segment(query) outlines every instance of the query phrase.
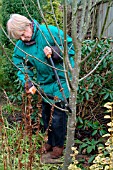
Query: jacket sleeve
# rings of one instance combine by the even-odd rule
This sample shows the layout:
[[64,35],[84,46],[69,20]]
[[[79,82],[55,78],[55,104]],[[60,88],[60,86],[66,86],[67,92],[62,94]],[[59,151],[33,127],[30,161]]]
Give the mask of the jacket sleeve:
[[33,68],[32,64],[27,63],[29,64],[25,64],[25,62],[24,58],[19,56],[15,54],[13,56],[13,61],[16,67],[17,73],[17,75],[20,81],[21,81],[23,86],[24,86],[26,81],[25,78],[25,74],[28,74],[29,78],[29,80],[33,80],[32,79],[34,75],[33,71],[32,67]]
[[[62,50],[63,52],[64,46],[64,32],[62,30],[58,30],[58,28],[54,26],[51,28],[51,31],[55,39],[59,46],[59,47],[56,45],[51,47],[53,48],[52,53],[52,57],[54,61],[55,62],[57,63],[62,62],[62,58],[60,58],[64,56],[63,55],[61,51]],[[75,63],[74,65],[74,58],[75,52],[73,44],[72,39],[68,34],[67,36],[67,45],[68,49],[66,50],[68,50],[68,54],[70,62],[72,67],[74,67]],[[60,46],[60,50],[59,48]]]
[[[52,35],[53,33],[54,37],[60,48],[61,49],[63,50],[64,44],[64,32],[62,30],[58,30],[58,28],[53,26],[52,31]],[[75,54],[75,52],[73,44],[72,39],[71,37],[67,35],[67,40],[68,54],[70,59],[73,60],[71,59]],[[57,46],[55,45],[56,46],[52,46],[52,47],[56,52],[62,56],[63,56],[61,52]],[[58,61],[59,57],[53,50],[53,59],[57,59]]]

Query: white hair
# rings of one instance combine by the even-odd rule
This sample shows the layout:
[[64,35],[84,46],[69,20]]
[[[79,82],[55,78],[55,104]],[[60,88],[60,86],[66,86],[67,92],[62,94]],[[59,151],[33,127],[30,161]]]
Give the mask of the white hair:
[[29,26],[31,23],[31,21],[27,18],[26,17],[19,14],[12,14],[11,13],[10,18],[7,23],[7,28],[8,34],[10,38],[19,39],[20,37],[20,31],[24,31],[28,25]]

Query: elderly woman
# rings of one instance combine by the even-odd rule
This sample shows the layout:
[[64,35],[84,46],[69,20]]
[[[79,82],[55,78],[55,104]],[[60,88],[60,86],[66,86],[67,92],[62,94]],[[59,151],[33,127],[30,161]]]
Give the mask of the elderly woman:
[[[32,67],[35,67],[37,74],[37,82],[40,86],[44,93],[53,96],[57,96],[59,100],[64,100],[63,96],[59,89],[58,83],[56,79],[52,68],[48,66],[51,64],[46,56],[51,55],[54,62],[56,68],[58,68],[57,73],[60,79],[61,84],[64,90],[65,95],[68,100],[69,96],[69,90],[66,81],[65,75],[63,71],[63,61],[62,59],[63,55],[59,47],[63,49],[62,45],[64,40],[64,35],[62,30],[59,31],[56,26],[48,25],[49,31],[45,25],[41,25],[35,20],[30,20],[24,16],[17,14],[12,14],[7,22],[7,26],[8,34],[10,37],[18,40],[14,49],[13,60],[14,64],[19,68],[17,73],[18,77],[21,81],[24,87],[26,83],[25,74],[26,72],[29,76],[29,82],[30,86],[29,87],[28,92],[32,93],[31,88],[36,86],[31,83],[34,75]],[[65,111],[54,107],[54,111],[52,116],[52,120],[51,127],[49,127],[48,140],[44,147],[43,151],[47,153],[47,152],[51,151],[50,157],[54,159],[58,158],[63,155],[64,144],[66,132],[66,123],[67,117]],[[44,124],[44,129],[47,130],[51,111],[51,106],[48,100],[42,100],[42,117]],[[72,47],[72,38],[67,35],[67,40],[69,51],[68,53],[69,59],[73,67],[74,61],[73,63],[74,49],[70,47]],[[57,47],[52,37],[51,36],[50,31],[59,46]],[[61,107],[59,102],[57,106]]]

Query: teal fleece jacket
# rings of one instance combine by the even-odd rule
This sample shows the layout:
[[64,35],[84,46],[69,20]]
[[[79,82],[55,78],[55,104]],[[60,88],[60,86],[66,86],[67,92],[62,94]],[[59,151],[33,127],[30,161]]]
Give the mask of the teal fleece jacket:
[[[45,93],[53,96],[57,96],[61,99],[63,100],[63,98],[61,92],[60,93],[59,88],[53,72],[52,68],[45,64],[44,63],[50,64],[46,56],[45,55],[43,50],[45,46],[48,46],[47,42],[46,41],[46,40],[47,40],[51,46],[56,46],[55,45],[54,41],[49,32],[46,26],[47,25],[39,25],[37,21],[35,20],[33,20],[33,30],[32,41],[34,41],[36,42],[30,45],[29,45],[20,40],[18,40],[14,49],[13,60],[14,63],[19,69],[17,74],[19,79],[21,80],[23,87],[26,81],[24,72],[28,74],[31,81],[34,75],[32,67],[33,69],[33,66],[36,70],[37,74],[37,82]],[[64,34],[62,30],[60,30],[60,38],[59,35],[59,30],[54,26],[50,25],[48,26],[52,34],[59,45],[62,48],[61,42],[60,41],[64,42]],[[65,75],[63,71],[57,70],[63,89],[67,99],[69,96],[69,90],[66,82]],[[74,49],[69,47],[72,47],[72,38],[68,36],[67,35],[67,40],[68,48],[70,48],[69,53],[68,53],[70,61],[72,65],[72,67],[74,66],[74,62],[73,57],[75,53]],[[63,70],[63,61],[59,60],[61,61],[57,62],[54,63],[56,68]],[[43,34],[45,35],[46,39],[44,37]],[[60,51],[60,55],[63,56],[61,53]]]

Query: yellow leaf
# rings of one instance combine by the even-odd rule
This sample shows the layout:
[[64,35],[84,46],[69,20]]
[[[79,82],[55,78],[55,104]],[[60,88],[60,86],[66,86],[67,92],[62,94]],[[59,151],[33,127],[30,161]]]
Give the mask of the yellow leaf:
[[106,134],[101,137],[107,137],[112,136],[110,134]]
[[108,130],[109,132],[113,132],[113,128],[109,128]]
[[113,122],[109,122],[111,123],[107,123],[108,126],[113,127]]
[[105,107],[112,110],[112,108],[113,102],[108,102],[103,106]]
[[108,115],[105,115],[104,118],[112,118]]

